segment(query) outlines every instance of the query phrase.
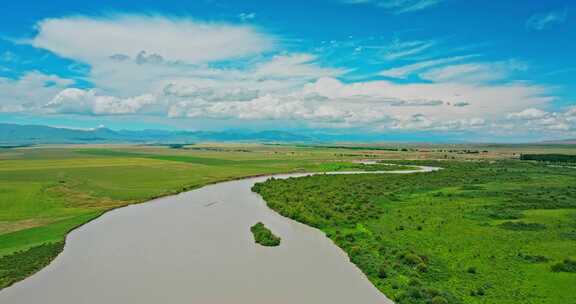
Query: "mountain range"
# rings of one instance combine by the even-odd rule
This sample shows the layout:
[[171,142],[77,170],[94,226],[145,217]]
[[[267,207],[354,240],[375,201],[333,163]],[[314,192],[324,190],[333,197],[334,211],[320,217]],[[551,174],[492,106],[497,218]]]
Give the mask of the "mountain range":
[[313,137],[282,131],[261,131],[257,132],[241,131],[224,131],[220,132],[202,131],[177,131],[155,130],[113,130],[106,128],[84,129],[75,129],[61,128],[39,125],[24,125],[0,123],[0,145],[56,144],[75,143],[187,143],[216,141],[220,142],[241,141],[264,142],[310,142],[320,140]]
[[[441,141],[427,136],[410,136],[406,134],[387,134],[383,133],[375,134],[362,133],[354,134],[334,134],[312,131],[292,132],[275,130],[255,131],[238,130],[218,131],[157,130],[153,129],[139,130],[113,130],[108,128],[78,129],[53,127],[42,125],[25,125],[6,123],[0,123],[0,147],[7,147],[40,144],[74,144],[97,143],[125,143],[148,144],[187,144],[203,142],[252,142],[275,143],[306,143],[367,142],[444,143],[450,143],[471,144],[471,142],[457,139],[445,139]],[[576,139],[564,139],[566,140],[545,141],[538,144],[576,144]]]

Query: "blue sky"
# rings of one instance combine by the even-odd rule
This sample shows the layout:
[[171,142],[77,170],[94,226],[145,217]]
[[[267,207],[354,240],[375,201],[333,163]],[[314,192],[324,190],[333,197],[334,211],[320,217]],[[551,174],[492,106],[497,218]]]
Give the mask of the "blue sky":
[[215,0],[193,1],[106,1],[21,1],[2,4],[0,23],[0,122],[41,124],[79,128],[106,127],[134,129],[277,129],[309,132],[389,134],[395,138],[429,137],[433,140],[521,141],[576,137],[576,23],[572,1],[351,0],[283,1],[235,1]]

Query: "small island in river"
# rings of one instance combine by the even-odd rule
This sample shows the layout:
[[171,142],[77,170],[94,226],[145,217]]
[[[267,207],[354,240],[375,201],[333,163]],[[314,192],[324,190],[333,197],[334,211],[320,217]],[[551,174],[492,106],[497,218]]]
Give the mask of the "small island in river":
[[272,247],[279,246],[281,241],[279,237],[275,235],[262,223],[258,222],[257,224],[253,225],[250,229],[254,237],[256,243],[263,246]]

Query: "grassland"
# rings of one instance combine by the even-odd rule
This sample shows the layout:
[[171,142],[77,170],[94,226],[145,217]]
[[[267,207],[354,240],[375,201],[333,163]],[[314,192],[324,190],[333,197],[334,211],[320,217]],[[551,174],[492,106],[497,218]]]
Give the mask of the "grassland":
[[434,165],[446,168],[436,172],[405,175],[347,175],[327,176],[321,175],[283,180],[275,179],[256,185],[253,190],[261,194],[271,208],[286,216],[322,230],[335,242],[381,291],[398,303],[494,303],[537,304],[576,303],[572,288],[576,283],[576,169],[549,167],[543,164],[506,160],[496,161],[412,161],[408,164]]
[[[523,149],[531,153],[570,153],[576,150],[569,147],[522,147],[512,146],[480,147],[446,146],[396,148],[335,146],[329,147],[241,144],[202,144],[177,148],[150,146],[82,145],[0,148],[0,289],[26,277],[48,264],[62,249],[65,236],[70,230],[95,218],[112,209],[195,188],[211,183],[254,175],[299,171],[357,170],[364,166],[348,161],[359,159],[399,159],[421,160],[434,159],[467,160],[506,159],[518,158]],[[522,248],[520,261],[532,261],[518,269],[527,276],[540,276],[538,271],[527,272],[524,268],[537,267],[541,271],[550,269],[555,264],[557,272],[546,272],[544,278],[565,289],[574,282],[565,280],[576,275],[563,270],[572,269],[574,256],[572,249],[566,251],[565,240],[576,240],[576,232],[572,225],[575,217],[571,208],[519,209],[515,207],[501,210],[488,208],[480,212],[468,212],[462,219],[441,209],[455,210],[471,208],[461,195],[480,195],[475,206],[503,201],[505,196],[520,196],[550,184],[555,189],[571,182],[572,173],[561,168],[546,168],[538,179],[533,179],[533,189],[527,184],[501,183],[484,176],[480,181],[459,188],[461,174],[467,181],[464,167],[455,167],[446,172],[459,172],[433,185],[411,188],[417,177],[396,177],[364,187],[361,180],[346,176],[326,177],[326,181],[351,180],[351,185],[331,184],[347,191],[344,205],[327,205],[317,211],[312,203],[299,211],[285,214],[306,223],[320,227],[336,240],[336,235],[345,235],[359,231],[372,231],[383,240],[390,233],[389,248],[407,248],[409,244],[396,243],[397,235],[403,235],[414,244],[414,251],[418,251],[438,235],[428,225],[447,215],[448,219],[440,232],[459,235],[459,225],[478,234],[488,227],[498,228],[502,235],[532,233],[551,247],[546,251],[522,238],[515,241]],[[434,217],[415,229],[407,223],[398,224],[400,219],[421,218],[429,214]],[[447,282],[468,292],[472,283],[459,278]],[[431,261],[439,261],[451,257],[448,252],[430,252]],[[478,275],[471,278],[488,276],[479,260],[475,265]],[[395,221],[386,221],[399,206],[406,206]],[[483,257],[492,247],[488,236],[480,242],[489,247],[481,250]],[[388,294],[391,289],[370,275],[372,281]],[[313,218],[321,213],[329,221],[320,226]],[[344,196],[339,192],[326,192],[326,199]],[[493,219],[494,214],[509,214],[510,219]],[[406,169],[406,163],[381,169]],[[396,285],[403,286],[409,275],[404,275]],[[537,228],[532,223],[544,223],[545,229]],[[555,230],[561,238],[548,238]],[[494,296],[494,291],[487,291],[486,300]],[[308,199],[304,194],[295,201],[304,201]],[[427,267],[435,269],[436,262],[430,262]],[[373,200],[381,202],[377,204],[363,204]],[[385,189],[385,196],[374,189]],[[411,233],[423,238],[410,238]],[[351,189],[358,181],[361,186]],[[422,284],[428,284],[427,280],[421,278]],[[347,249],[340,239],[338,244]],[[469,223],[479,223],[479,228]],[[513,253],[505,251],[500,256]],[[563,194],[557,194],[560,201]]]

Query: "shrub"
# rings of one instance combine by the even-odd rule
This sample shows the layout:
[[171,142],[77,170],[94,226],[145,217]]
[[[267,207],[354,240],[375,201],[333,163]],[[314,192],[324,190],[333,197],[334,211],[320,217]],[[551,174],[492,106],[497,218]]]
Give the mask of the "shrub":
[[476,267],[471,266],[467,268],[467,272],[471,274],[476,274],[477,272],[477,271]]
[[253,225],[250,229],[254,236],[255,242],[263,246],[276,246],[280,245],[281,239],[273,234],[263,223],[259,222],[257,224]]
[[520,257],[526,261],[530,263],[545,263],[549,261],[550,260],[546,257],[541,255],[525,255],[519,254]]
[[421,257],[413,253],[408,253],[404,255],[403,260],[406,264],[414,266],[424,262]]
[[385,266],[381,266],[378,272],[378,277],[382,279],[388,278],[387,277],[388,275],[387,270]]
[[420,272],[424,273],[428,272],[428,266],[424,263],[420,263],[418,264],[416,269]]
[[449,303],[447,299],[441,296],[435,296],[432,300],[431,304],[447,304]]
[[576,273],[576,260],[573,260],[569,258],[568,258],[563,261],[559,263],[557,263],[551,266],[552,271],[555,272],[563,272]]
[[536,231],[545,230],[546,226],[542,224],[536,223],[526,223],[521,221],[517,222],[513,222],[507,221],[500,225],[500,227],[508,230],[523,231]]
[[409,280],[408,285],[411,286],[421,286],[422,284],[420,280],[416,278],[413,278]]

